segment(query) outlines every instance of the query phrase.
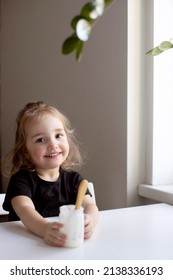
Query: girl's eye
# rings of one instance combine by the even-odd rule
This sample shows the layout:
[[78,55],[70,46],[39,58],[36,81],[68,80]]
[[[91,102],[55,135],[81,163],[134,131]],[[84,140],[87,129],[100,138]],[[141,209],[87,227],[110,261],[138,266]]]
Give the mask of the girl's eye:
[[57,139],[61,138],[62,136],[63,138],[63,134],[58,133],[56,136]]
[[44,143],[46,140],[43,138],[38,138],[37,140],[36,138],[36,143]]

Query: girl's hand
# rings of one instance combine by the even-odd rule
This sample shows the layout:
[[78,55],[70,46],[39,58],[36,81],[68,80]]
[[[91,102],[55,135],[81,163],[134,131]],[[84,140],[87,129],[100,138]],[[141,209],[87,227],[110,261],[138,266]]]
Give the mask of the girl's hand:
[[65,246],[65,242],[67,238],[67,236],[59,230],[63,227],[63,224],[56,222],[47,223],[45,232],[44,239],[46,243],[52,246],[64,247]]
[[92,235],[94,231],[94,228],[92,219],[91,215],[87,214],[84,214],[84,239],[89,239]]

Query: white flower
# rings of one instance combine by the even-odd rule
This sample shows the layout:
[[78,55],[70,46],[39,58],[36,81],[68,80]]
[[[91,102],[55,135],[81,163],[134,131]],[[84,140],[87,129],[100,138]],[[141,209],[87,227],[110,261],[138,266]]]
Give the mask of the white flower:
[[99,16],[101,16],[103,14],[104,10],[105,4],[104,0],[95,0],[96,10]]
[[81,19],[77,22],[76,29],[76,33],[78,37],[81,41],[87,41],[89,37],[91,31],[91,27],[90,23],[86,20],[85,19]]
[[90,17],[93,19],[95,19],[103,14],[104,10],[105,4],[104,0],[95,0],[93,3],[95,7],[95,9],[90,13]]

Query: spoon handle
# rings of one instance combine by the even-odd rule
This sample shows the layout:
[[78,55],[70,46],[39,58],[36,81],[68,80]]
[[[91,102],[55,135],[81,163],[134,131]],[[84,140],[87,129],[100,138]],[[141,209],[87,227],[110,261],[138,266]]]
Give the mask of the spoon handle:
[[75,206],[75,210],[79,209],[81,206],[86,192],[88,185],[88,181],[86,180],[82,180],[79,186],[78,191],[76,202]]

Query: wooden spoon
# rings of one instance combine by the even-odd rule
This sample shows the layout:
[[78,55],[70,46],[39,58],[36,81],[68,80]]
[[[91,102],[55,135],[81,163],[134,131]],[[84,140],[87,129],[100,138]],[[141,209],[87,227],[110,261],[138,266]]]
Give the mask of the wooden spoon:
[[81,206],[86,192],[88,185],[88,181],[86,180],[82,180],[79,186],[78,191],[76,202],[75,206],[75,210],[79,209]]

